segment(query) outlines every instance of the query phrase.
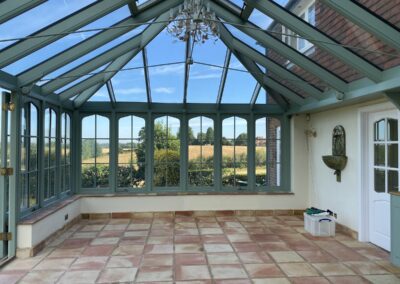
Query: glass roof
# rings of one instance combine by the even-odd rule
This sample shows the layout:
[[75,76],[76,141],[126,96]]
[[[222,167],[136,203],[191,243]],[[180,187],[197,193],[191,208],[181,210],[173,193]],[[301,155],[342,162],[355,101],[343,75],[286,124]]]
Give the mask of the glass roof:
[[[182,103],[184,99],[185,85],[186,43],[178,41],[164,30],[146,46],[150,90],[152,101],[158,103]],[[400,64],[398,52],[371,34],[339,14],[322,2],[318,0],[313,21],[313,25],[334,40],[341,46],[349,50],[379,70],[384,70]],[[192,52],[193,64],[190,64],[187,86],[187,103],[216,103],[221,84],[227,48],[221,39],[215,42],[211,40],[194,46]],[[282,42],[297,50],[301,57],[305,56],[310,60],[348,83],[365,76],[350,66],[351,62],[341,61],[334,55],[290,31],[285,26],[254,8],[248,20],[262,31],[266,31]],[[24,13],[0,25],[0,49],[4,48],[11,49],[15,39],[31,35],[97,1],[94,0],[48,0]],[[117,23],[131,16],[130,8],[126,5],[63,37],[1,69],[5,72],[15,76],[80,43]],[[147,102],[147,87],[145,77],[145,63],[141,52],[125,66],[111,80],[116,100],[122,102]],[[220,20],[233,36],[258,51],[296,75],[301,83],[309,83],[322,92],[330,85],[320,79],[317,74],[310,73],[281,55],[279,50],[268,49],[234,25]],[[249,103],[255,92],[257,83],[253,77],[242,65],[236,57],[232,54],[221,103]],[[141,33],[149,24],[142,22],[142,26],[112,40],[77,59],[73,58],[64,66],[48,74],[43,74],[43,78],[35,84],[42,86],[81,65],[89,62],[94,58],[106,51],[110,51],[119,44]],[[400,27],[400,18],[396,16],[395,1],[387,0],[377,1],[353,0],[397,29]],[[289,11],[308,22],[306,16],[301,15],[314,0],[272,0]],[[261,69],[269,75],[303,97],[309,97],[300,84],[296,84],[266,69]],[[58,94],[92,76],[81,74],[54,92]],[[88,101],[109,101],[108,89],[104,86]],[[261,88],[255,104],[276,103],[269,94]],[[230,3],[243,10],[246,2],[242,0],[221,0],[216,3]],[[329,17],[333,17],[341,23],[332,25],[331,21],[325,21]],[[102,72],[108,63],[90,73]],[[135,2],[139,6],[151,0],[140,0]],[[299,48],[306,44],[306,49]]]

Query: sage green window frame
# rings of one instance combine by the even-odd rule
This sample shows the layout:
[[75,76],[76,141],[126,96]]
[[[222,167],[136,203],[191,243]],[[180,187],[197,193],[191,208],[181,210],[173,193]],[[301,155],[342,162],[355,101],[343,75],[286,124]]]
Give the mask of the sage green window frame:
[[[245,192],[252,188],[252,183],[253,185],[252,179],[253,173],[249,171],[251,170],[250,164],[250,155],[251,151],[250,146],[250,139],[249,135],[250,129],[250,123],[251,123],[249,115],[243,115],[231,114],[229,115],[223,115],[220,122],[221,126],[221,141],[220,145],[221,149],[221,185],[222,191],[235,192]],[[223,161],[223,147],[222,143],[223,133],[223,125],[225,120],[231,118],[235,119],[234,126],[234,141],[237,141],[236,134],[236,118],[242,119],[246,121],[246,132],[247,136],[246,143],[246,152],[247,156],[246,160],[247,166],[247,186],[227,186],[222,184],[223,176],[223,170],[224,166]],[[236,157],[236,145],[234,142],[234,160]],[[236,167],[234,169],[234,174],[236,177]],[[236,165],[236,160],[235,159],[234,164]],[[255,177],[255,171],[254,174]]]
[[[115,179],[116,189],[117,192],[136,192],[136,193],[140,192],[142,193],[147,191],[150,187],[146,178],[148,168],[147,163],[148,163],[147,154],[148,150],[147,135],[148,122],[146,116],[141,114],[116,114],[116,132],[117,140],[115,144],[117,147],[115,151],[116,155],[116,175]],[[136,118],[142,119],[144,121],[145,135],[144,143],[145,147],[145,158],[144,162],[137,162],[144,165],[145,173],[145,183],[144,187],[139,187],[135,188],[131,187],[118,187],[118,174],[120,162],[119,161],[119,144],[120,140],[136,140],[136,138],[132,138],[132,127],[131,130],[131,139],[121,139],[119,131],[120,130],[119,126],[120,120],[127,117]],[[131,128],[133,125],[131,121]]]
[[[188,155],[184,153],[188,150],[182,149],[187,145],[186,141],[187,131],[187,121],[181,116],[173,114],[155,114],[152,120],[151,146],[152,148],[152,178],[151,182],[152,186],[152,190],[159,192],[176,192],[188,190],[187,189],[186,162],[187,158],[183,158]],[[156,164],[154,158],[155,153],[154,146],[156,142],[154,136],[155,124],[156,120],[165,117],[170,117],[179,120],[179,139],[175,139],[179,141],[179,186],[158,186],[154,185],[155,167]],[[168,132],[168,118],[167,120],[167,134]],[[168,142],[168,136],[167,138],[167,144]]]
[[[59,142],[59,114],[57,110],[52,107],[48,106],[44,110],[44,120],[43,143],[43,149],[44,147],[43,156],[44,163],[43,168],[43,176],[44,180],[43,187],[43,198],[45,202],[50,202],[55,199],[57,199],[58,194],[57,189],[59,188],[58,183],[58,175],[60,168],[59,169],[58,154],[59,150],[60,150],[58,146]],[[54,154],[54,161],[52,161],[51,155]],[[47,111],[49,111],[49,117],[46,117]],[[56,132],[52,133],[53,126],[55,131]],[[53,183],[51,182],[53,177]]]
[[[153,194],[164,193],[168,194],[179,193],[186,193],[190,194],[203,193],[234,193],[238,194],[257,193],[291,193],[290,164],[290,117],[282,115],[271,115],[267,113],[263,114],[257,113],[240,114],[223,112],[218,111],[206,113],[200,113],[168,112],[162,113],[145,110],[142,112],[130,112],[127,110],[118,111],[118,108],[112,111],[82,112],[76,110],[73,116],[73,123],[74,127],[73,132],[74,148],[78,150],[74,155],[74,165],[77,164],[74,170],[76,193],[87,194],[118,193],[131,194]],[[81,188],[81,124],[84,117],[97,114],[109,118],[110,128],[110,187],[98,189]],[[117,188],[118,122],[119,118],[131,115],[145,119],[146,145],[145,188],[130,190],[120,190]],[[170,116],[180,120],[180,185],[177,187],[157,187],[153,185],[154,165],[154,135],[153,131],[155,119],[165,116]],[[248,186],[239,190],[236,188],[226,187],[222,186],[222,147],[221,143],[222,135],[222,120],[233,116],[244,118],[247,122]],[[214,186],[210,187],[193,187],[189,186],[188,177],[188,135],[189,119],[201,116],[210,118],[214,120]],[[263,187],[256,187],[255,156],[255,127],[256,119],[267,117],[275,118],[281,121],[281,181],[280,186],[276,187],[267,186]]]
[[[116,128],[115,121],[115,116],[108,113],[89,113],[81,115],[79,119],[79,123],[80,127],[78,128],[79,132],[79,162],[77,174],[79,183],[79,187],[82,191],[90,193],[105,193],[113,191],[115,192],[115,166],[116,168],[115,159],[115,141],[117,137],[115,129]],[[97,116],[103,117],[108,119],[109,153],[109,158],[108,167],[110,172],[108,176],[108,187],[86,187],[86,188],[82,186],[82,164],[92,164],[94,163],[83,163],[82,158],[82,149],[83,143],[81,142],[85,139],[97,141],[98,140],[106,140],[106,138],[97,137]],[[95,138],[83,138],[82,131],[83,133],[83,122],[85,118],[92,117],[91,116],[95,117]],[[95,160],[94,164],[96,169],[96,177],[97,175],[97,167],[96,146],[95,148]],[[98,163],[102,164],[106,165],[106,163]],[[115,131],[110,131],[113,129]],[[78,132],[73,132],[76,134]],[[112,158],[114,155],[114,159]]]
[[[40,187],[41,183],[41,172],[40,170],[41,166],[39,153],[41,148],[40,144],[41,130],[41,108],[39,103],[34,100],[27,100],[22,104],[20,118],[21,124],[19,137],[20,149],[20,167],[19,172],[20,176],[19,191],[19,202],[18,206],[22,216],[26,215],[36,210],[40,207],[41,199],[40,197],[41,193]],[[36,177],[36,190],[34,187],[36,202],[35,204],[31,204],[30,196],[32,184],[31,177],[35,175]],[[31,156],[32,146],[31,140],[36,138],[36,159],[35,166],[32,167],[34,162],[31,161],[32,155]],[[35,135],[32,135],[32,108],[36,109],[36,131]],[[21,150],[25,149],[25,153]],[[24,163],[26,167],[23,167]],[[25,198],[27,202],[24,202]]]
[[72,162],[72,115],[68,112],[62,112],[60,117],[61,121],[60,147],[60,195],[69,195],[72,191],[73,184],[72,181],[72,173],[73,175]]
[[[215,182],[219,182],[220,178],[217,178],[217,173],[216,169],[218,166],[218,160],[216,157],[216,134],[215,136],[217,122],[216,121],[217,116],[208,114],[192,114],[187,116],[187,120],[183,122],[187,125],[187,132],[185,136],[186,138],[187,145],[185,146],[187,150],[187,156],[183,157],[187,162],[187,168],[188,170],[186,174],[187,176],[187,183],[186,187],[188,192],[210,192],[215,191],[219,187]],[[200,117],[206,118],[212,120],[213,124],[214,137],[213,142],[213,150],[214,154],[213,163],[213,186],[193,186],[190,184],[189,169],[189,148],[190,144],[189,139],[189,129],[190,125],[189,124],[190,120],[197,118],[202,118]]]

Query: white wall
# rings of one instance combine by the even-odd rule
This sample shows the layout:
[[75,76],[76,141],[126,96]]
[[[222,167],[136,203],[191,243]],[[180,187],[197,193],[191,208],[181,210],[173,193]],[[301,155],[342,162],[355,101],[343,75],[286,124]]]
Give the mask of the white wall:
[[[296,130],[299,134],[305,130],[304,126],[309,129],[315,129],[317,133],[317,138],[312,137],[306,138],[308,158],[304,162],[298,169],[303,172],[305,169],[300,167],[308,167],[309,199],[309,205],[324,209],[330,209],[338,214],[338,222],[354,230],[359,231],[360,211],[361,201],[360,197],[361,177],[361,153],[360,149],[361,145],[360,112],[362,108],[384,102],[383,100],[361,104],[313,114],[310,115],[310,120],[306,125],[299,123],[295,124]],[[345,128],[346,134],[346,150],[348,158],[348,162],[346,167],[342,173],[342,183],[336,182],[336,178],[333,174],[334,171],[328,168],[322,161],[322,155],[332,155],[332,131],[336,125],[341,125]]]

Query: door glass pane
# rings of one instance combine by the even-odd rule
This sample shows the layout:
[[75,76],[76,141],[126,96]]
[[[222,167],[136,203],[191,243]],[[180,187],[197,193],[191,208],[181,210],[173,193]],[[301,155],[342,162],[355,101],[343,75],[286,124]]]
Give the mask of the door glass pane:
[[398,141],[398,121],[395,119],[388,119],[387,124],[388,141]]
[[385,145],[383,144],[375,144],[374,147],[374,165],[377,166],[385,166]]
[[385,139],[385,122],[383,119],[375,123],[374,131],[375,133],[374,140],[377,141],[384,141]]
[[388,167],[395,168],[399,167],[398,166],[398,144],[388,144],[388,150],[387,155],[388,163]]
[[399,187],[398,181],[399,183],[398,171],[390,171],[389,169],[388,174],[388,191],[391,192],[398,192],[399,190],[398,185]]
[[375,191],[379,193],[384,193],[385,191],[385,170],[375,169],[375,175],[374,173],[375,179]]

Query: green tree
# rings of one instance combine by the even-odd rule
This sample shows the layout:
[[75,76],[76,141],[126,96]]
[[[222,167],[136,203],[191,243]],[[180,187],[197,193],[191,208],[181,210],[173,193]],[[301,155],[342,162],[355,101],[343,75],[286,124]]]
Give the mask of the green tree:
[[234,143],[238,146],[246,146],[247,144],[247,133],[242,133],[238,135],[236,139],[236,143]]
[[213,145],[214,143],[214,131],[212,127],[209,127],[206,132],[205,137],[206,144],[210,144]]

